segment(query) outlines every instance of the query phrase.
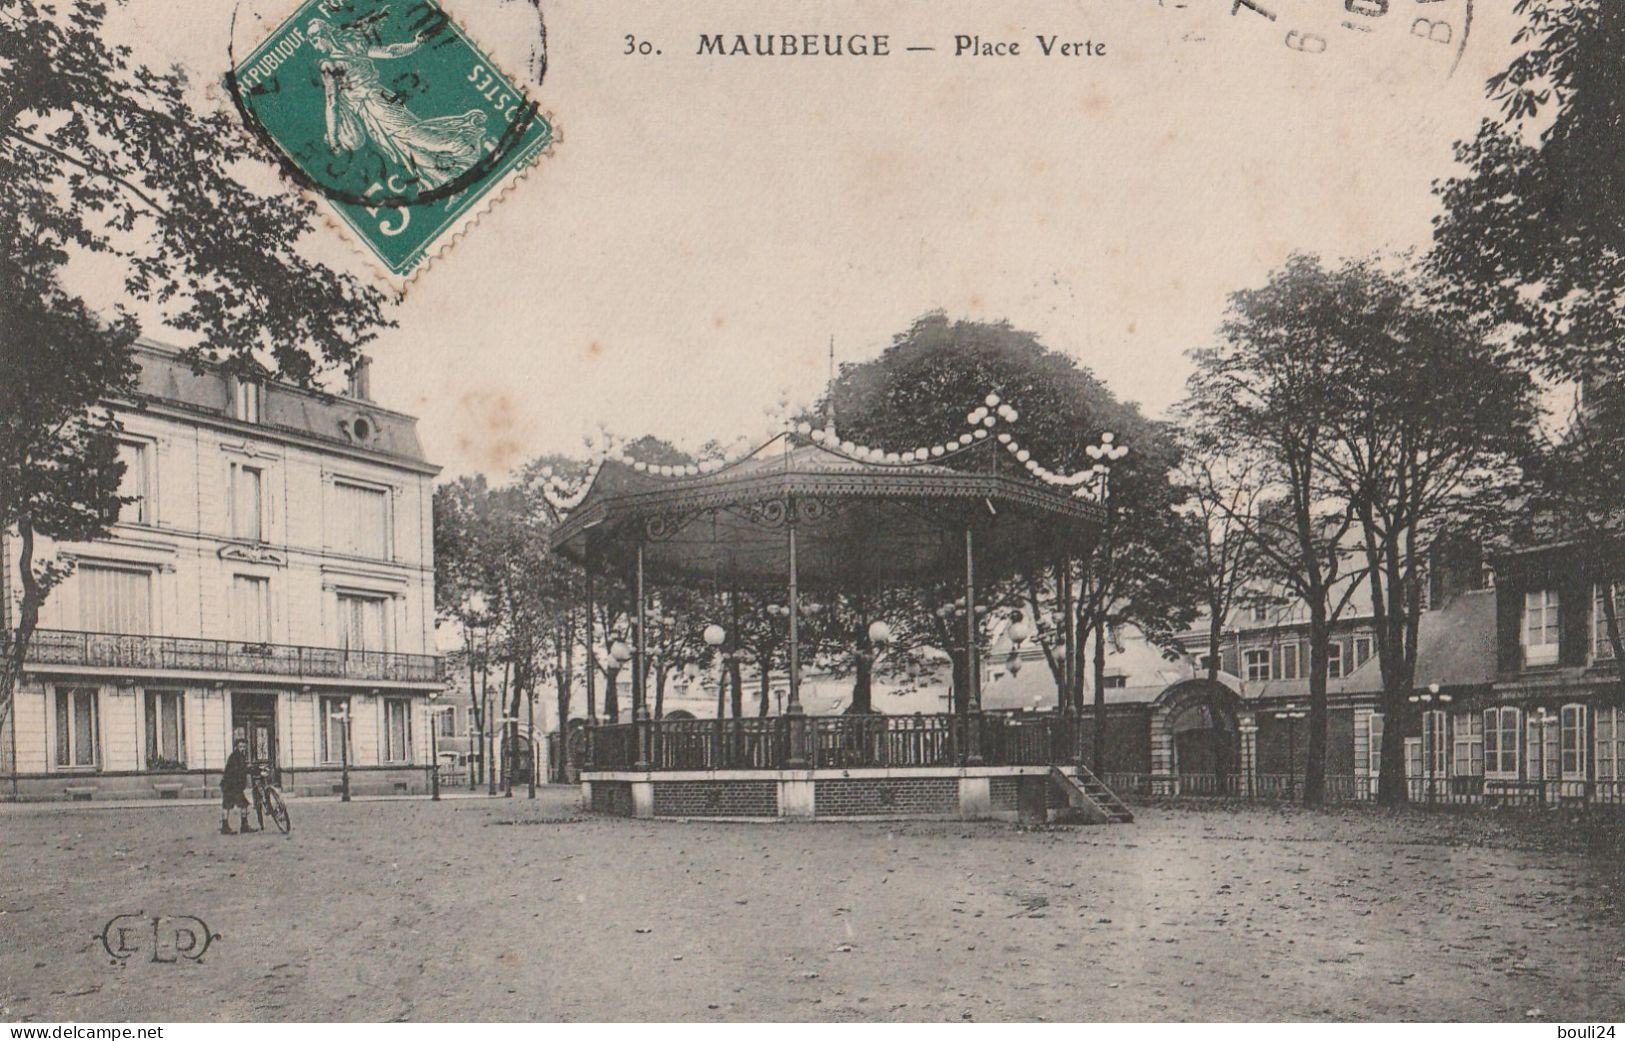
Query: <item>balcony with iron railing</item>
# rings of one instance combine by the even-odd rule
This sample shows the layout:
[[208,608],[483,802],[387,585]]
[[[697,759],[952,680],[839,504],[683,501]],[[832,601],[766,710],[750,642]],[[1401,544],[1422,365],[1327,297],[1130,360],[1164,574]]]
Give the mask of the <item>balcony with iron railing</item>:
[[[34,632],[26,650],[25,663],[37,669],[89,669],[126,671],[132,673],[201,673],[251,677],[269,676],[297,680],[380,682],[427,684],[445,682],[444,660],[439,655],[357,650],[245,641],[41,629]],[[0,650],[9,654],[9,634],[0,635]]]

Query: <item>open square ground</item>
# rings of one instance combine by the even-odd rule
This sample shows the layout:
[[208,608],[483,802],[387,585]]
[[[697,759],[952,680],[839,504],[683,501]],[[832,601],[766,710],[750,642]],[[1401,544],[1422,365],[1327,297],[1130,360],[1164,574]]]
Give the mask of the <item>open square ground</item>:
[[[1625,843],[1621,828],[1538,815],[1171,805],[1140,807],[1133,826],[1040,829],[948,822],[766,824],[627,820],[582,815],[574,789],[549,789],[538,799],[292,803],[294,833],[222,837],[209,807],[76,808],[10,807],[0,813],[0,1019],[54,1020],[1389,1020],[1617,1019],[1625,1005]],[[153,961],[145,947],[115,965],[99,936],[109,918],[196,915],[218,934],[201,961]]]

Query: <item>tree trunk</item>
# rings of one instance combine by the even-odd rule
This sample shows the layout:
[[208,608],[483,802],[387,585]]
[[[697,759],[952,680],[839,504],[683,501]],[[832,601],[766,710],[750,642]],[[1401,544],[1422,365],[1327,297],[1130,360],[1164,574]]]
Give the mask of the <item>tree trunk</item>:
[[969,679],[968,656],[963,650],[950,651],[951,669],[951,699],[952,713],[957,716],[966,714],[968,710]]
[[1220,655],[1223,636],[1223,619],[1219,611],[1213,609],[1210,621],[1208,639],[1208,655],[1207,678],[1212,682],[1217,682],[1220,666]]
[[731,691],[731,715],[733,719],[738,720],[743,718],[742,668],[738,660],[729,660],[727,668],[729,684]]
[[[1311,667],[1309,681],[1310,702],[1308,714],[1308,737],[1306,743],[1303,803],[1309,806],[1322,806],[1325,801],[1325,761],[1329,720],[1327,688],[1328,682],[1330,627],[1326,615],[1324,594],[1314,598],[1310,604]],[[1296,726],[1295,721],[1287,719],[1288,726]]]
[[742,669],[739,661],[730,659],[727,665],[727,678],[731,696],[731,714],[733,722],[733,762],[738,765],[744,757],[744,741],[742,724],[743,710]]
[[872,681],[874,661],[866,638],[861,642],[855,661],[856,665],[852,700],[847,712],[854,714],[868,714],[873,712],[872,703]]
[[[0,669],[0,730],[4,730],[27,657],[27,650],[37,626],[40,611],[45,598],[45,592],[34,572],[33,561],[35,543],[33,529],[27,517],[18,522],[19,556],[19,576],[23,589],[15,632],[7,634],[10,644]],[[17,764],[13,761],[12,770],[17,770]]]
[[1105,699],[1105,626],[1103,621],[1097,621],[1094,629],[1093,678],[1094,687],[1093,700],[1092,769],[1097,777],[1104,774],[1106,712]]
[[663,662],[655,671],[655,697],[653,718],[657,720],[663,718],[664,694],[668,672]]
[[476,784],[485,783],[489,766],[488,745],[490,694],[488,683],[482,681],[477,726],[477,738],[479,742],[478,757],[478,768],[475,779]]
[[760,684],[758,716],[765,718],[770,714],[771,680],[769,671],[765,663],[758,662]]
[[604,711],[604,718],[611,724],[618,722],[619,706],[618,679],[620,667],[604,669],[606,681],[603,699]]

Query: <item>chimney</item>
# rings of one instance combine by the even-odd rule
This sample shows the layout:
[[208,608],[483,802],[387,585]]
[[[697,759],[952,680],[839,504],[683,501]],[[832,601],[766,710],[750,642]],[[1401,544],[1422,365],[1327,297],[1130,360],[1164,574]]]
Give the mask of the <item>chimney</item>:
[[370,389],[370,358],[363,354],[358,354],[355,361],[350,370],[348,386],[348,396],[359,401],[371,402]]

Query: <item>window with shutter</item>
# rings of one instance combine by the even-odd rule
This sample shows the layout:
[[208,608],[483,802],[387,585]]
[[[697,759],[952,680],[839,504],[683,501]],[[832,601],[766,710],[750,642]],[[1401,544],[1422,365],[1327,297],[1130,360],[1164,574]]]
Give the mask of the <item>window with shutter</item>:
[[243,575],[234,575],[231,604],[234,639],[251,643],[265,643],[271,639],[269,580],[263,577]]
[[56,741],[55,762],[60,769],[93,769],[99,764],[97,704],[97,689],[93,687],[58,688],[56,692]]
[[186,765],[184,730],[184,694],[179,691],[149,690],[145,692],[147,763],[148,770],[184,769]]
[[151,594],[152,572],[146,569],[124,568],[95,564],[81,564],[76,572],[79,603],[80,627],[83,631],[127,635],[148,635],[151,631]]
[[1534,590],[1525,594],[1524,607],[1523,638],[1525,665],[1555,664],[1558,660],[1560,635],[1559,620],[1559,598],[1556,590]]
[[388,494],[385,490],[336,481],[335,490],[338,506],[334,548],[341,552],[373,559],[388,559],[390,554]]
[[338,597],[338,628],[339,648],[350,651],[386,651],[386,614],[388,602],[387,597],[340,593]]
[[320,754],[322,763],[338,763],[344,760],[346,736],[345,731],[350,702],[349,697],[321,697],[320,702]]
[[120,508],[119,522],[132,524],[150,524],[154,522],[150,490],[150,454],[148,445],[141,442],[120,442],[118,448],[118,458],[124,467],[119,490],[120,497],[126,499]]
[[1519,746],[1520,710],[1511,707],[1486,709],[1483,714],[1483,740],[1485,776],[1497,779],[1517,779],[1519,772]]
[[1585,707],[1579,704],[1567,704],[1561,709],[1559,724],[1560,741],[1559,754],[1561,777],[1565,780],[1584,780],[1586,772],[1585,751]]
[[264,540],[264,474],[260,468],[233,463],[231,467],[230,510],[230,529],[233,537],[259,542]]
[[410,758],[410,702],[406,699],[385,699],[385,761],[396,762],[407,762]]

